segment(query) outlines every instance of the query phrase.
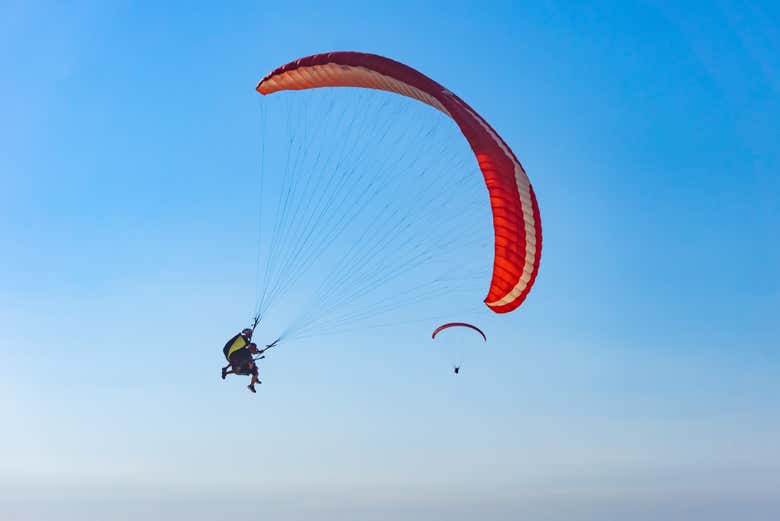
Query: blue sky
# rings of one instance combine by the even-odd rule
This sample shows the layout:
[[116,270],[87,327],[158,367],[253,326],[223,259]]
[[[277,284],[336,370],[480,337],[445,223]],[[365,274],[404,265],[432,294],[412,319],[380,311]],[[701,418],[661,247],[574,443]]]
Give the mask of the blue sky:
[[[777,519],[780,466],[780,352],[780,246],[780,151],[780,39],[777,6],[750,2],[606,3],[396,3],[391,7],[346,2],[278,4],[29,3],[11,1],[0,4],[2,137],[0,228],[0,517],[15,519],[112,519],[212,519],[220,512],[284,519],[474,519],[681,519]],[[456,379],[427,342],[428,327],[392,335],[370,333],[300,342],[268,357],[259,395],[251,396],[240,381],[219,382],[220,348],[254,308],[256,211],[252,190],[258,174],[262,98],[252,89],[270,69],[303,55],[338,49],[362,50],[390,56],[420,69],[467,100],[503,135],[527,168],[540,202],[545,238],[540,276],[524,307],[509,316],[477,315],[489,332],[490,344]],[[238,246],[252,253],[225,257]]]

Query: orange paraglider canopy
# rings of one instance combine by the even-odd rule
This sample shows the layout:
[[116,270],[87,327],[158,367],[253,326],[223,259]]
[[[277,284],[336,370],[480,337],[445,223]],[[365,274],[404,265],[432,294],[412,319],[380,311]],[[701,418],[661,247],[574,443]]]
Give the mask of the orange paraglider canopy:
[[463,100],[440,84],[418,71],[404,64],[379,55],[356,52],[333,52],[304,57],[277,68],[262,79],[255,89],[264,95],[286,90],[300,90],[325,87],[358,87],[388,91],[419,100],[444,113],[456,123],[471,147],[483,175],[490,198],[494,231],[494,256],[492,277],[485,303],[495,313],[508,313],[520,306],[527,296],[536,278],[540,263],[542,243],[542,232],[540,214],[535,194],[525,170],[508,145],[488,123]]

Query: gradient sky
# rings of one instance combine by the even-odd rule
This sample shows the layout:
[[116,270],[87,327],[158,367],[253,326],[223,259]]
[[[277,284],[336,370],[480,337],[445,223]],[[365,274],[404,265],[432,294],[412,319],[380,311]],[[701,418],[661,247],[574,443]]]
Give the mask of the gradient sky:
[[[382,8],[362,2],[141,3],[0,2],[0,182],[0,518],[16,520],[179,519],[191,521],[249,515],[271,519],[602,520],[779,519],[780,515],[780,245],[780,10],[771,2],[614,2],[398,3]],[[235,207],[236,195],[257,176],[259,97],[252,88],[267,71],[301,55],[344,49],[381,53],[413,65],[454,91],[482,113],[513,147],[532,179],[542,210],[545,244],[539,280],[519,313],[488,319],[490,347],[457,378],[424,345],[383,335],[320,339],[273,354],[264,365],[264,383],[253,397],[239,380],[219,382],[220,346],[250,315],[254,297],[254,258],[224,260],[224,252],[255,237],[254,206]]]

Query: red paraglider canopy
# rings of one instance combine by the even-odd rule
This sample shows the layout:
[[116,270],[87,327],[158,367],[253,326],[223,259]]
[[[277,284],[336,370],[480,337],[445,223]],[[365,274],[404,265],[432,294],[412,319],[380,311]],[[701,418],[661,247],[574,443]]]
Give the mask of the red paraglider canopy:
[[478,332],[483,338],[486,342],[486,336],[482,330],[475,326],[471,324],[459,322],[453,322],[444,324],[435,329],[432,334],[432,339],[435,339],[437,334],[441,331],[453,327],[464,327],[472,329]]
[[276,69],[260,81],[256,90],[265,95],[285,90],[299,90],[323,87],[359,87],[389,91],[416,99],[433,107],[450,117],[459,127],[472,148],[484,177],[491,201],[494,230],[494,258],[492,280],[484,303],[496,313],[508,313],[520,306],[531,289],[539,270],[542,242],[542,233],[539,209],[534,191],[524,169],[510,148],[492,127],[464,101],[443,86],[411,67],[378,55],[355,52],[333,52],[304,57]]

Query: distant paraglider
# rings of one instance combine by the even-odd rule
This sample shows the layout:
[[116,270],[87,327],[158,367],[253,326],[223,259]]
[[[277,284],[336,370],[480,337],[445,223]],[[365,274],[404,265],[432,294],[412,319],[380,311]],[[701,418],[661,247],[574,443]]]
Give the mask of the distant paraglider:
[[[431,338],[435,339],[438,334],[443,330],[455,327],[461,327],[471,329],[475,331],[480,334],[485,342],[487,341],[486,336],[482,330],[476,326],[468,323],[458,322],[453,322],[444,324],[436,328],[433,332]],[[457,363],[453,368],[454,374],[459,374],[461,367]]]

